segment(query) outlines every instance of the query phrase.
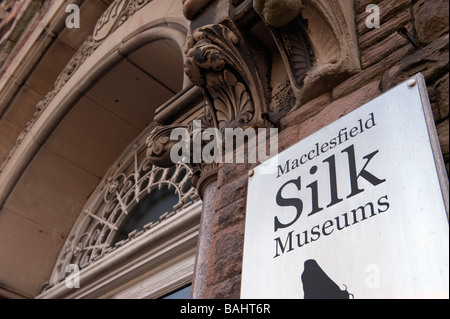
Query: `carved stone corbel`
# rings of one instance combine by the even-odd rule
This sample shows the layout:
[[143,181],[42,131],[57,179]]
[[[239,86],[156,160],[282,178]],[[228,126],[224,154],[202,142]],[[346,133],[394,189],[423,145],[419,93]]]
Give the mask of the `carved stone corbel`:
[[194,31],[188,42],[187,57],[185,63],[185,72],[193,83],[203,89],[204,94],[208,102],[205,114],[209,123],[221,130],[225,128],[242,128],[262,126],[264,122],[263,114],[267,113],[266,85],[262,79],[266,79],[255,65],[255,57],[246,46],[238,32],[223,24],[215,24],[202,27]]
[[[265,126],[267,117],[267,85],[264,81],[265,77],[256,65],[255,55],[247,47],[238,31],[224,24],[215,24],[201,27],[193,32],[188,41],[185,64],[185,72],[189,77],[193,84],[201,88],[205,97],[204,113],[201,119],[202,128],[198,129],[191,125],[187,128],[189,136],[188,140],[193,141],[208,128],[216,129],[223,134],[225,128],[253,128]],[[170,158],[170,150],[178,141],[170,141],[171,130],[181,127],[177,125],[170,125],[156,128],[147,141],[148,157],[151,162],[158,166],[167,167],[175,164]],[[220,161],[193,161],[189,164],[193,169],[198,193],[202,196],[206,185],[214,179],[218,171]],[[203,141],[202,137],[196,139],[202,142],[198,149],[194,149],[190,144],[190,159],[194,159],[210,141]]]
[[[266,95],[268,91],[264,81],[265,77],[256,65],[257,58],[246,45],[238,31],[224,24],[215,24],[201,27],[194,31],[188,42],[185,64],[185,72],[193,83],[202,89],[206,99],[204,115],[202,121],[208,126],[219,130],[223,132],[225,128],[253,128],[265,126],[268,107]],[[218,170],[217,164],[213,162],[208,164],[202,163],[199,187],[206,185],[213,179]],[[197,190],[202,194],[202,189]]]
[[271,32],[280,52],[286,66],[289,78],[294,91],[295,92],[302,90],[304,86],[305,79],[309,71],[311,70],[313,61],[313,54],[310,49],[310,45],[304,32],[304,29],[300,19],[295,19],[286,26],[280,28],[270,27]]
[[168,168],[172,167],[177,163],[173,163],[171,156],[171,150],[174,145],[180,141],[178,140],[171,140],[171,134],[173,130],[179,128],[188,130],[189,127],[187,125],[173,124],[174,125],[160,126],[155,127],[150,135],[147,139],[146,143],[147,151],[147,157],[151,164],[164,168]]
[[[182,144],[184,148],[189,151],[185,162],[191,169],[193,173],[191,183],[196,188],[200,197],[203,198],[204,190],[211,180],[214,180],[217,174],[221,160],[216,160],[204,161],[203,154],[204,147],[212,141],[204,140],[203,135],[205,129],[209,128],[209,123],[205,122],[205,116],[200,121],[202,125],[198,128],[191,125],[176,124],[164,126],[157,126],[148,137],[146,142],[147,150],[147,158],[151,164],[164,168],[170,168],[177,164],[171,157],[171,152],[173,147],[178,144]],[[171,139],[171,135],[174,129],[181,129],[185,133],[176,140]],[[194,141],[200,142],[197,146]],[[222,149],[220,155],[223,154],[223,147]]]
[[[338,83],[361,69],[355,23],[354,2],[349,0],[253,0],[254,8],[271,28],[272,33],[288,70],[292,88],[297,98],[295,109],[307,101],[330,89]],[[311,52],[308,60],[306,46],[310,46]],[[298,69],[294,68],[297,63]],[[309,67],[308,62],[312,62]]]

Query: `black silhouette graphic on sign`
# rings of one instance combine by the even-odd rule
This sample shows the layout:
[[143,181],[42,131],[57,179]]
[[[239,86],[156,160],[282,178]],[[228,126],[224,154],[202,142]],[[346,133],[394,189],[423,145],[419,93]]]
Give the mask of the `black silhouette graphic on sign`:
[[306,260],[304,266],[304,270],[301,276],[303,284],[304,295],[304,299],[349,299],[354,296],[346,290],[342,291],[336,283],[331,280],[325,272],[321,268],[315,260]]

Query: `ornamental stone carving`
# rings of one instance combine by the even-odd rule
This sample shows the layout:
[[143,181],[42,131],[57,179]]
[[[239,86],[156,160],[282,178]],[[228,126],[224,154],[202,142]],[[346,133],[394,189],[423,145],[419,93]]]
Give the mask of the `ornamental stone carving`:
[[304,27],[300,19],[295,19],[283,28],[272,28],[270,29],[281,54],[285,62],[287,72],[294,90],[301,90],[304,86],[304,81],[309,71],[311,70],[313,61],[313,54],[306,35],[304,31]]
[[[181,163],[187,165],[192,172],[191,183],[196,189],[198,194],[202,198],[204,190],[211,179],[214,179],[218,171],[220,160],[205,161],[202,157],[204,147],[212,141],[203,140],[203,134],[206,129],[212,127],[204,115],[200,120],[196,121],[202,124],[196,127],[192,124],[188,125],[179,124],[175,124],[164,126],[157,126],[148,137],[146,143],[147,151],[147,159],[150,164],[165,168],[170,168]],[[187,157],[178,163],[174,162],[172,158],[172,147],[182,144],[184,149],[188,149]],[[175,140],[171,138],[172,132],[178,129],[183,133]],[[225,152],[221,149],[222,154]]]
[[[297,98],[297,103],[295,109],[299,107],[308,100],[328,90],[338,83],[361,69],[359,57],[359,53],[355,27],[355,17],[353,1],[347,0],[343,1],[335,0],[253,0],[254,8],[271,28],[272,33],[290,73],[291,86]],[[304,49],[291,50],[296,47],[301,48],[306,44],[311,48],[311,57],[314,61],[309,69],[307,59],[302,60],[300,51],[306,53]],[[301,62],[298,69],[294,68],[300,57]],[[306,72],[301,76],[303,67]],[[303,29],[304,36],[300,36]]]
[[[288,71],[292,89],[296,97],[296,109],[308,100],[330,89],[337,83],[360,69],[359,56],[355,28],[353,2],[349,0],[342,1],[334,0],[269,0],[263,1],[253,0],[253,6],[267,24],[277,45]],[[264,127],[269,122],[267,96],[269,92],[266,75],[270,72],[262,67],[269,64],[263,58],[259,58],[260,52],[246,40],[246,34],[233,19],[226,15],[220,23],[205,25],[194,30],[188,41],[186,52],[185,71],[192,83],[202,89],[205,99],[204,113],[201,121],[207,127],[215,128],[222,132],[227,128],[249,128]],[[168,137],[173,127],[159,127],[147,142],[149,149],[148,155],[152,162],[172,166],[167,155],[174,143]],[[197,186],[198,191],[202,197],[201,181],[215,172],[218,168],[203,164],[191,165],[200,182]],[[208,5],[210,1],[188,1],[184,2],[185,9],[197,7],[197,12]],[[191,127],[189,135],[193,136],[194,132]],[[246,5],[251,9],[251,1]]]
[[95,29],[93,33],[93,39],[96,41],[101,41],[108,37],[110,34],[128,20],[130,16],[131,16],[140,9],[152,1],[153,0],[116,0],[110,5],[97,22]]
[[181,128],[188,130],[189,126],[185,125],[179,125],[175,124],[173,125],[163,126],[159,126],[154,129],[151,133],[147,139],[146,143],[147,149],[147,157],[149,162],[160,167],[167,168],[175,166],[170,157],[170,152],[172,148],[179,140],[174,141],[170,139],[170,135],[174,129]]
[[[180,163],[171,168],[158,167],[150,163],[146,153],[147,148],[145,141],[145,131],[105,176],[84,207],[69,236],[61,252],[51,278],[45,289],[49,289],[66,278],[70,274],[65,271],[68,265],[76,265],[82,270],[130,242],[181,212],[199,199],[195,189],[192,185],[193,172],[187,165]],[[156,221],[148,223],[142,230],[136,230],[129,233],[127,238],[120,241],[116,241],[118,233],[134,210],[149,194],[156,193],[162,189],[166,189],[176,196],[178,200],[173,207]]]
[[204,26],[194,31],[188,42],[187,57],[185,63],[185,71],[193,83],[202,88],[208,103],[206,108],[211,108],[205,112],[206,121],[215,127],[221,130],[225,128],[236,128],[257,127],[263,125],[263,114],[267,112],[267,105],[265,83],[261,80],[265,78],[255,65],[255,58],[245,46],[238,32],[223,24]]
[[[267,71],[258,69],[256,55],[246,46],[239,31],[232,26],[221,24],[212,24],[197,28],[189,38],[186,53],[185,72],[189,77],[193,84],[201,88],[205,97],[204,112],[200,119],[201,127],[197,128],[190,125],[187,129],[188,133],[187,140],[191,141],[195,140],[195,136],[203,135],[204,129],[211,128],[223,133],[226,128],[254,128],[266,126],[267,114],[267,85],[265,81]],[[187,128],[176,124],[156,128],[147,141],[147,154],[150,161],[164,167],[169,167],[175,165],[170,158],[170,150],[177,141],[170,140],[170,132],[176,128]],[[194,173],[193,181],[200,196],[208,183],[217,174],[218,168],[217,161],[206,162],[201,160],[194,161],[190,165]],[[190,158],[194,160],[208,143],[200,138],[201,144],[197,150],[193,149],[192,144],[188,146]]]
[[123,8],[126,4],[127,0],[121,0],[117,1],[114,1],[102,15],[97,22],[93,35],[94,41],[100,41],[107,37],[114,28],[121,12],[122,12]]

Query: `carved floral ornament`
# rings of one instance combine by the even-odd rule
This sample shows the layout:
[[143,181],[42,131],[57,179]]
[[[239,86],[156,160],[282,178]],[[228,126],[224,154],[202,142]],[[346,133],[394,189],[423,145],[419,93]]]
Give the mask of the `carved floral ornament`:
[[[196,30],[188,40],[187,57],[185,63],[185,72],[193,83],[202,88],[207,99],[210,110],[205,114],[210,125],[219,129],[243,127],[256,127],[262,124],[262,114],[267,111],[267,102],[264,97],[265,93],[263,89],[262,77],[253,62],[249,52],[244,46],[238,33],[225,25],[219,24],[205,26]],[[255,105],[261,106],[257,109]]]
[[[321,0],[253,0],[253,6],[268,26],[286,66],[292,89],[297,99],[294,109],[299,107],[308,100],[330,89],[338,82],[360,70],[360,63],[355,29],[353,1]],[[263,70],[257,63],[258,54],[254,48],[248,47],[241,30],[232,20],[226,20],[220,24],[206,25],[195,30],[189,38],[186,53],[185,72],[193,83],[202,89],[206,100],[202,122],[207,127],[218,128],[221,132],[226,128],[264,127],[268,125],[267,120],[268,104],[267,97],[269,91],[266,84],[268,70]],[[169,142],[170,131],[177,126],[159,127],[146,142],[150,147],[148,153],[152,160],[168,166],[173,165],[167,155],[173,143]],[[186,18],[191,19],[202,9],[212,2],[208,0],[185,0],[184,5],[185,12],[191,12]],[[217,167],[206,166],[195,168],[200,179],[217,171]]]
[[[224,24],[207,25],[196,29],[188,39],[185,64],[185,72],[189,77],[193,84],[201,88],[205,97],[205,102],[203,115],[199,120],[203,127],[198,129],[188,126],[175,124],[156,128],[147,140],[147,153],[150,161],[164,167],[169,167],[174,165],[170,157],[170,152],[173,145],[179,142],[170,140],[170,134],[174,128],[186,128],[190,136],[186,139],[192,141],[196,133],[202,135],[202,130],[209,128],[214,128],[223,133],[226,128],[254,128],[267,126],[266,120],[267,106],[265,79],[250,52],[246,46],[238,30]],[[197,186],[198,193],[201,197],[205,186],[213,179],[218,170],[218,164],[214,161],[207,163],[201,161],[190,165],[194,173],[193,183]],[[189,145],[192,154],[189,158],[195,158],[193,147]],[[202,141],[202,147],[206,146],[208,141]]]
[[[338,82],[357,72],[361,69],[355,22],[354,2],[350,0],[252,0],[254,9],[268,25],[274,39],[284,60],[297,102],[295,108],[299,107],[310,99],[328,90]],[[189,19],[195,20],[195,16],[215,0],[183,0],[185,16]],[[233,4],[237,1],[229,0]]]
[[115,0],[108,8],[103,14],[97,22],[95,29],[93,33],[93,39],[96,41],[102,41],[107,37],[115,30],[119,27],[138,11],[153,0]]

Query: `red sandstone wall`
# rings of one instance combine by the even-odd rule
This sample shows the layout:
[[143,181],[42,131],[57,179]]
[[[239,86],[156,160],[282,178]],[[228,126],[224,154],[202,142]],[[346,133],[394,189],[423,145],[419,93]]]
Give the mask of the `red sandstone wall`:
[[[357,14],[357,30],[361,55],[362,71],[341,83],[337,83],[333,89],[307,103],[281,120],[282,130],[279,139],[280,152],[288,148],[300,140],[378,96],[418,72],[422,72],[426,78],[432,107],[447,169],[449,171],[449,98],[448,94],[449,82],[449,0],[398,0],[355,0]],[[240,282],[244,233],[248,171],[252,168],[252,164],[227,164],[219,171],[217,196],[214,207],[214,234],[207,272],[207,288],[206,298],[240,298]],[[365,22],[368,15],[365,11],[366,6],[371,3],[378,4],[381,10],[381,29],[367,29]],[[396,32],[401,27],[405,27],[421,46],[417,48]]]

